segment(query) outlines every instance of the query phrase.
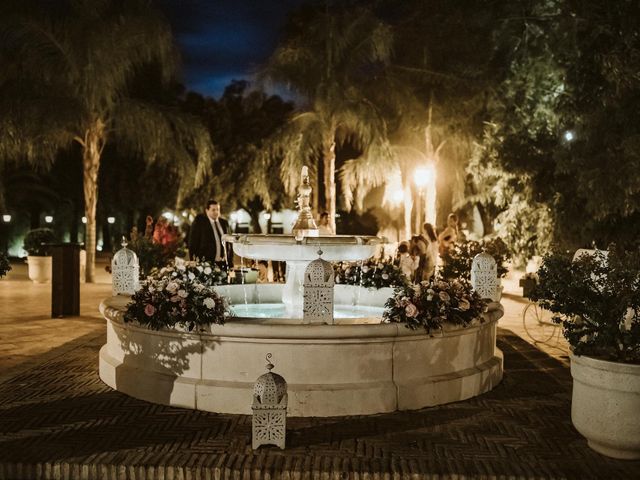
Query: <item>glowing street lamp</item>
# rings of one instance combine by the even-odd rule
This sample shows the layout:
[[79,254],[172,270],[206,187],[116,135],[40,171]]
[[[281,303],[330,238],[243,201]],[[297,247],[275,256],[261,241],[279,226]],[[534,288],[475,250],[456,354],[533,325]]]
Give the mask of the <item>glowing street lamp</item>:
[[107,218],[107,222],[110,224],[114,224],[116,219],[114,218],[116,217],[110,216],[108,217]]
[[575,134],[573,131],[569,130],[567,130],[563,135],[566,142],[572,142],[574,139],[575,141]]
[[53,221],[53,216],[48,215],[44,217],[45,222],[49,224],[51,224]]
[[391,199],[392,203],[397,204],[401,203],[403,201],[405,193],[403,189],[399,188],[394,190],[393,190],[391,194]]
[[426,186],[431,182],[433,175],[433,169],[429,167],[418,167],[414,172],[414,183],[418,188],[422,188]]
[[11,222],[12,216],[9,214],[4,214],[2,217],[4,223],[8,223]]
[[82,223],[85,224],[87,223],[87,219],[86,216],[83,216],[81,219]]

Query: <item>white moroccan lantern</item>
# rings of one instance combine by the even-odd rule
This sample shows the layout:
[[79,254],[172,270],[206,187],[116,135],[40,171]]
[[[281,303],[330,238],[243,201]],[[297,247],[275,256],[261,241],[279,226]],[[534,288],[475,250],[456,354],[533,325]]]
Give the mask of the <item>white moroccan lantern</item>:
[[139,287],[139,265],[138,258],[135,252],[127,248],[127,240],[123,237],[121,245],[124,247],[115,253],[111,263],[112,271],[113,296],[120,294],[133,295]]
[[275,445],[284,450],[286,437],[286,411],[288,400],[286,380],[281,376],[270,371],[275,367],[270,361],[272,354],[268,353],[266,357],[268,363],[266,367],[268,372],[260,376],[255,382],[252,407],[253,412],[252,423],[252,448],[256,449],[262,445]]
[[474,290],[479,294],[481,298],[488,299],[498,302],[501,296],[501,289],[500,280],[497,274],[497,265],[495,259],[485,251],[475,256],[472,262],[471,273],[471,283]]
[[[320,258],[310,262],[305,271],[304,278],[303,311],[303,323],[321,323],[334,324],[334,313],[333,309],[334,299],[334,271],[331,263]],[[317,254],[321,255],[323,251],[319,250]]]

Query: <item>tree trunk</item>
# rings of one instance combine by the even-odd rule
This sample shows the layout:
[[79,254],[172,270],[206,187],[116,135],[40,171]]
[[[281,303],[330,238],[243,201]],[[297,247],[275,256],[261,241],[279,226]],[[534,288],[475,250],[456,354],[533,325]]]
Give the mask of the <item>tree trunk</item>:
[[82,152],[83,156],[83,185],[85,205],[85,215],[87,220],[86,227],[86,283],[93,283],[95,279],[96,228],[96,211],[98,195],[98,173],[100,165],[100,158],[105,139],[105,123],[100,119],[95,119],[85,133]]
[[325,136],[323,143],[323,170],[325,201],[325,209],[329,214],[330,229],[335,233],[336,229],[335,219],[336,213],[336,195],[335,172],[335,164],[336,160],[335,153],[335,132],[332,130],[330,135]]

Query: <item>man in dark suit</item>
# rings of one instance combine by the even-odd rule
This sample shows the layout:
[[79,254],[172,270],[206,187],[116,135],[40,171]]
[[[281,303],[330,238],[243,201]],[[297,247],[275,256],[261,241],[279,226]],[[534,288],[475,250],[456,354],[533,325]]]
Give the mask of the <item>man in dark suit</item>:
[[188,246],[191,260],[197,258],[201,260],[206,260],[215,263],[222,268],[227,269],[232,267],[232,256],[231,245],[227,246],[222,240],[223,235],[229,233],[229,226],[227,221],[220,217],[220,204],[215,200],[209,200],[206,206],[205,213],[198,214],[195,218],[191,226]]

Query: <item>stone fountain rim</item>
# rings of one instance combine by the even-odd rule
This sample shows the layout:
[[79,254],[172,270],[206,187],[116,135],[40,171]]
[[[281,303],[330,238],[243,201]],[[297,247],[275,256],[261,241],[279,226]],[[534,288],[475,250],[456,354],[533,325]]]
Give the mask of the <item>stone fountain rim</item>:
[[177,328],[154,330],[136,323],[125,323],[123,318],[126,305],[131,299],[126,294],[104,299],[100,304],[99,309],[104,318],[127,328],[138,331],[144,331],[162,336],[173,336],[177,335],[200,339],[227,337],[273,339],[337,339],[352,340],[372,338],[377,339],[405,337],[409,340],[416,337],[430,337],[436,340],[440,338],[470,334],[495,322],[503,316],[504,310],[500,303],[495,302],[488,304],[488,311],[483,314],[485,322],[464,327],[457,325],[445,324],[442,332],[427,333],[422,329],[412,330],[400,323],[334,325],[318,324],[293,324],[259,323],[244,319],[240,320],[231,319],[224,325],[213,324],[209,326],[210,331],[188,332]]

